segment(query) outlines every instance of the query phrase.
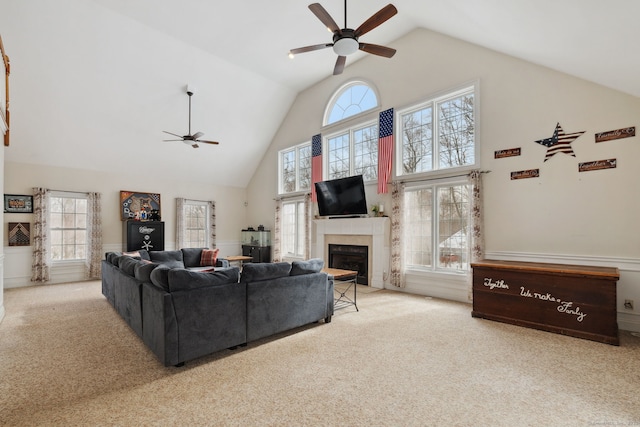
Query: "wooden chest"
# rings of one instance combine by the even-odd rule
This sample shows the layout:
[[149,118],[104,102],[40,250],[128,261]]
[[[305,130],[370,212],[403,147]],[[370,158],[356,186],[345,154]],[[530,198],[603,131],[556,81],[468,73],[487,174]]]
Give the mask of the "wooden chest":
[[619,278],[619,272],[617,268],[491,260],[483,260],[472,264],[473,272],[473,307],[472,316],[563,334],[619,346],[616,305],[616,285]]

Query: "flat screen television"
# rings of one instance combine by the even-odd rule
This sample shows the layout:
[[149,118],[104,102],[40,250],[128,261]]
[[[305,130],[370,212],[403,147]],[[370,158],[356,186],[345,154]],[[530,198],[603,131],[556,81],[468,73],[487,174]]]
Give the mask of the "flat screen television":
[[348,177],[325,181],[315,183],[319,214],[319,216],[328,217],[354,217],[366,215],[368,212],[362,174]]

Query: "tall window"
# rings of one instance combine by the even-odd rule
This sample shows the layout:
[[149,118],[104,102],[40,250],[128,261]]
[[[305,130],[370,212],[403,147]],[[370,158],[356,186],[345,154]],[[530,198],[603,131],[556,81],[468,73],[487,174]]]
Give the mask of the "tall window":
[[405,227],[403,239],[407,266],[421,269],[459,271],[468,270],[469,254],[469,243],[470,203],[471,197],[469,184],[463,183],[448,183],[410,187],[405,190]]
[[280,184],[280,194],[306,191],[310,191],[311,179],[311,143],[305,143],[292,148],[280,151],[279,156]]
[[298,200],[296,201],[288,201],[282,203],[282,225],[281,230],[282,254],[287,257],[304,257],[305,227],[305,218],[304,209],[305,205],[304,201]]
[[186,200],[184,204],[184,238],[183,247],[198,248],[209,247],[210,244],[209,233],[210,226],[209,221],[210,216],[209,211],[209,206],[207,202]]
[[434,99],[399,113],[400,125],[397,152],[402,154],[397,156],[397,175],[405,175],[457,168],[476,164],[475,119],[474,86],[463,90]]
[[87,196],[83,194],[72,194],[52,192],[49,201],[49,215],[50,233],[49,240],[51,261],[61,261],[84,260],[87,258],[88,248],[88,236],[87,229],[88,209]]
[[326,142],[328,180],[346,177],[354,175],[363,175],[363,179],[366,181],[376,180],[378,170],[377,166],[378,156],[378,125],[374,122],[367,125],[353,128],[341,133],[327,137]]

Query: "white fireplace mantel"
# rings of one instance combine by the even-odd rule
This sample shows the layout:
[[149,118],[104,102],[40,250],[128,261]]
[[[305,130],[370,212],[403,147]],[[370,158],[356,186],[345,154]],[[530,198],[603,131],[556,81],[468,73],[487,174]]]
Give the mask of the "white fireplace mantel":
[[367,218],[347,218],[321,219],[315,220],[315,256],[328,260],[328,245],[327,241],[336,236],[342,237],[344,243],[353,245],[356,239],[360,244],[365,243],[369,248],[369,263],[368,267],[369,273],[369,286],[383,290],[385,279],[390,268],[390,221],[388,217],[371,217]]

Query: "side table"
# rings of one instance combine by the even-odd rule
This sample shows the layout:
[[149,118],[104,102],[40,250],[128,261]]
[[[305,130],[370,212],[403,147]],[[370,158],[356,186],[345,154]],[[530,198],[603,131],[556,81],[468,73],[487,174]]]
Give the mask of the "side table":
[[[357,304],[357,279],[358,271],[337,269],[333,268],[323,268],[323,271],[332,276],[336,282],[348,285],[344,290],[337,290],[334,286],[334,291],[339,294],[338,298],[334,299],[334,309],[340,309],[352,305],[359,311]],[[353,289],[353,299],[346,295],[350,289]]]

